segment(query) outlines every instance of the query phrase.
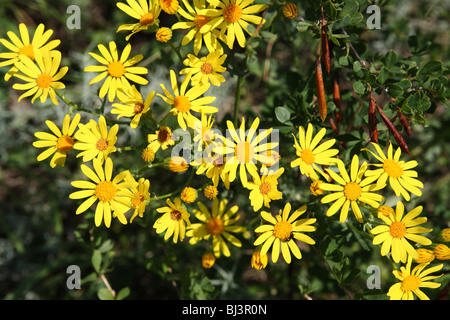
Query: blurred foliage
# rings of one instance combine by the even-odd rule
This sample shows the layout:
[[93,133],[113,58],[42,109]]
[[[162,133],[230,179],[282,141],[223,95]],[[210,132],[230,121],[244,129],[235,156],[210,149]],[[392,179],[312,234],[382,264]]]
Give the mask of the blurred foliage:
[[[81,177],[78,160],[70,159],[65,167],[54,169],[35,160],[38,152],[33,146],[34,132],[46,130],[45,119],[61,123],[68,108],[37,103],[32,106],[28,100],[17,103],[18,93],[3,83],[0,90],[0,297],[7,299],[108,299],[113,297],[105,285],[110,285],[120,299],[301,299],[308,297],[315,299],[385,299],[387,290],[395,281],[392,275],[393,266],[371,243],[363,227],[350,219],[344,224],[323,216],[326,207],[309,193],[309,182],[295,170],[285,174],[279,188],[295,208],[307,202],[310,213],[316,213],[318,229],[313,235],[317,245],[302,247],[303,258],[288,265],[281,261],[257,272],[249,266],[255,237],[252,233],[247,234],[242,248],[231,248],[232,258],[220,258],[210,270],[201,268],[201,257],[206,247],[166,242],[152,228],[155,219],[154,208],[161,204],[152,202],[143,218],[127,225],[113,224],[110,229],[93,227],[93,212],[75,216],[76,203],[67,197],[73,191],[69,181]],[[322,126],[316,110],[314,72],[320,38],[321,3],[329,23],[328,34],[332,51],[332,74],[324,74],[329,116],[337,110],[331,95],[333,75],[338,74],[343,105],[342,118],[336,137],[341,146],[341,154],[346,161],[368,143],[367,116],[369,87],[374,89],[379,104],[390,118],[399,109],[412,120],[412,136],[408,138],[400,124],[394,122],[407,141],[413,159],[419,162],[418,173],[425,186],[422,197],[411,199],[406,208],[422,205],[436,236],[441,228],[450,227],[450,126],[448,73],[449,67],[449,1],[379,1],[375,3],[381,8],[381,29],[366,28],[367,7],[373,1],[299,1],[299,20],[288,20],[281,13],[285,1],[259,1],[272,4],[265,17],[267,22],[256,36],[248,40],[246,48],[236,48],[227,63],[227,82],[219,88],[211,89],[221,107],[217,123],[224,128],[225,120],[233,118],[234,90],[238,77],[244,77],[240,112],[248,118],[261,117],[261,128],[275,127],[284,135],[280,147],[283,166],[296,158],[291,134],[309,122]],[[117,27],[127,20],[112,0],[104,1],[10,1],[0,0],[0,38],[4,38],[8,30],[17,31],[21,21],[33,28],[42,22],[54,31],[53,38],[61,39],[62,63],[71,69],[64,79],[68,95],[77,103],[94,108],[100,105],[94,89],[86,87],[90,79],[81,71],[91,62],[87,53],[98,44],[113,40],[125,45],[124,34],[116,34]],[[142,65],[150,69],[148,90],[159,90],[159,82],[168,81],[169,68],[181,66],[171,48],[155,41],[154,34],[142,32],[133,36],[133,51],[144,54]],[[221,189],[219,194],[237,204],[249,230],[257,226],[258,220],[243,189],[236,185],[229,190]],[[173,187],[184,183],[188,173],[163,175],[150,171],[150,191],[162,194],[173,191]],[[145,144],[146,129],[121,128],[118,143]],[[381,266],[382,290],[368,290],[366,286],[368,265]],[[76,3],[81,9],[81,30],[66,29],[67,7]],[[82,275],[81,290],[68,290],[66,284],[69,265],[79,265]],[[118,166],[139,168],[144,164],[138,152],[121,153]],[[379,120],[380,145],[393,138]],[[448,262],[444,267],[445,275],[438,280],[444,285],[450,282]],[[161,26],[171,26],[176,18],[166,15],[161,20]],[[285,200],[273,201],[272,213],[283,207]],[[155,115],[162,114],[163,104],[155,103],[153,111]],[[178,44],[184,34],[174,31],[173,43]],[[192,51],[190,45],[180,48],[183,56]],[[426,291],[430,298],[435,298],[440,290]],[[0,78],[4,76],[8,68],[0,68]],[[329,124],[325,122],[330,136],[334,134]]]

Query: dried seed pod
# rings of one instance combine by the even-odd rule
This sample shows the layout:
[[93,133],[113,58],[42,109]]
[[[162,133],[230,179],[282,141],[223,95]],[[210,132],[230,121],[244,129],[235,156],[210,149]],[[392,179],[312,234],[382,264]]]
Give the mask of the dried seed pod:
[[376,105],[376,107],[385,124],[389,131],[393,134],[395,139],[403,151],[407,153],[407,154],[411,156],[409,149],[406,142],[399,132],[398,131],[395,126],[378,105]]
[[340,91],[339,84],[337,80],[337,75],[335,75],[333,81],[333,100],[337,108],[335,112],[336,121],[336,125],[339,126],[341,119],[341,114],[340,112],[342,108],[341,101]]
[[325,67],[328,73],[330,73],[331,62],[330,51],[326,30],[326,21],[322,16],[321,25],[321,49],[322,59],[324,62]]
[[319,114],[321,118],[322,122],[324,122],[327,116],[327,109],[325,93],[323,78],[322,69],[320,58],[316,60],[316,84],[318,96],[319,110]]
[[398,110],[397,114],[400,121],[403,127],[408,135],[409,136],[411,136],[411,131],[410,124],[409,124],[407,119],[405,115],[399,111]]
[[370,93],[369,112],[368,116],[369,130],[370,138],[372,142],[378,143],[377,118],[376,120],[376,104],[374,99],[373,92]]

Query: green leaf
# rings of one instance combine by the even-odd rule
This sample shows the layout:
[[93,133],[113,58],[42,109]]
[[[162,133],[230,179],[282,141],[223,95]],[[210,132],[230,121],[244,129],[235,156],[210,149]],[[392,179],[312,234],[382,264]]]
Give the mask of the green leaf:
[[117,293],[116,300],[122,300],[126,298],[130,293],[130,291],[129,287],[124,287],[126,288],[123,288]]
[[442,72],[443,66],[441,61],[437,60],[430,60],[432,61],[427,61],[425,64],[420,67],[418,73],[419,75],[439,73]]
[[285,124],[289,122],[291,114],[291,111],[286,108],[282,106],[275,108],[275,113],[276,117],[281,123]]
[[98,298],[101,300],[114,300],[114,297],[110,291],[106,288],[101,288],[97,293]]
[[403,92],[403,91],[402,87],[396,84],[389,84],[387,85],[387,89],[386,93],[391,97],[394,98],[398,98]]
[[338,58],[339,65],[340,65],[344,67],[349,65],[348,58],[347,56],[342,56]]
[[359,94],[363,94],[365,90],[365,87],[363,82],[359,80],[358,80],[353,83],[353,88],[355,92]]
[[385,67],[389,69],[389,68],[393,67],[398,60],[398,54],[391,50],[389,50],[386,54],[384,58],[384,63]]
[[99,273],[100,271],[100,269],[102,258],[101,252],[98,250],[94,250],[92,255],[91,262],[96,272]]
[[357,60],[353,63],[353,68],[354,72],[358,72],[360,71],[362,67],[361,63]]
[[312,26],[312,24],[304,21],[300,21],[296,26],[296,29],[301,32],[303,32],[307,30],[308,28]]
[[389,76],[389,70],[384,67],[382,67],[380,71],[377,79],[379,84],[381,84],[381,85],[385,83]]

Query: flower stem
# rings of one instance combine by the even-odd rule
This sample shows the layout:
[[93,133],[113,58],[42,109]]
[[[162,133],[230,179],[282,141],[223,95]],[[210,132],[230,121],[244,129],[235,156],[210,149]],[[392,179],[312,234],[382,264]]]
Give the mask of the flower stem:
[[178,57],[178,58],[183,65],[184,58],[183,60],[183,57],[181,55],[179,48],[177,48],[169,41],[167,42],[171,48],[175,51]]

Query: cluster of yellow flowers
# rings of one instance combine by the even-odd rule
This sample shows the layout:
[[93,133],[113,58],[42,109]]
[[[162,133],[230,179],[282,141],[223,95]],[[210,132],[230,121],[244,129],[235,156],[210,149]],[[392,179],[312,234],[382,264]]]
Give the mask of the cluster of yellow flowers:
[[[212,105],[217,97],[205,95],[211,85],[219,87],[225,81],[223,64],[227,58],[221,43],[232,49],[235,41],[244,48],[246,40],[244,33],[250,22],[260,27],[265,21],[263,17],[254,15],[265,10],[267,5],[253,4],[253,0],[182,0],[182,7],[177,0],[143,1],[127,0],[127,4],[118,2],[117,7],[137,22],[120,26],[116,32],[127,31],[127,42],[136,33],[145,30],[156,33],[156,39],[162,43],[171,42],[172,30],[189,29],[180,44],[184,46],[194,40],[193,51],[183,62],[184,68],[177,73],[170,69],[170,89],[161,83],[162,95],[152,91],[144,98],[137,87],[148,85],[148,69],[137,65],[144,57],[140,54],[130,57],[132,47],[129,42],[120,53],[114,41],[97,45],[98,53],[89,53],[99,64],[86,67],[84,71],[98,73],[88,85],[104,81],[98,93],[99,97],[112,103],[111,114],[130,119],[130,127],[135,129],[150,110],[156,95],[169,106],[166,117],[175,116],[180,130],[190,131],[201,155],[192,161],[178,156],[171,156],[164,164],[171,172],[183,172],[194,166],[196,175],[205,175],[212,182],[203,188],[195,189],[187,183],[180,193],[161,197],[151,197],[149,180],[127,170],[113,176],[112,154],[117,151],[118,122],[108,127],[108,120],[102,115],[83,124],[79,113],[65,116],[61,129],[50,121],[45,121],[51,132],[36,132],[35,148],[48,148],[37,156],[37,160],[42,161],[53,155],[49,166],[64,166],[67,155],[72,149],[80,151],[76,157],[93,165],[81,164],[81,170],[90,181],[78,180],[71,183],[73,187],[81,189],[70,194],[72,200],[84,199],[75,214],[83,213],[96,203],[94,224],[110,227],[113,217],[123,224],[131,223],[137,216],[142,217],[149,202],[166,198],[166,205],[155,210],[162,214],[153,225],[155,232],[176,243],[188,236],[190,244],[211,240],[212,250],[203,256],[202,265],[208,269],[221,254],[227,257],[231,254],[227,242],[239,248],[243,243],[233,234],[247,232],[246,227],[234,225],[240,218],[237,205],[227,208],[228,199],[218,199],[218,187],[221,182],[227,190],[237,177],[248,193],[253,210],[260,213],[262,224],[254,230],[259,235],[254,242],[255,249],[251,263],[255,269],[264,268],[268,262],[268,253],[271,248],[272,262],[276,263],[281,255],[287,263],[291,263],[291,252],[297,260],[303,258],[296,240],[312,245],[316,242],[306,233],[316,231],[316,218],[299,218],[308,211],[306,204],[292,211],[291,203],[286,203],[276,216],[260,209],[270,207],[271,201],[284,199],[278,187],[278,180],[288,168],[281,167],[277,141],[267,141],[274,129],[259,130],[260,119],[256,117],[247,130],[244,116],[239,127],[227,120],[227,136],[213,129],[218,108]],[[359,223],[368,222],[363,214],[365,210],[376,215],[380,224],[371,229],[374,245],[381,245],[381,256],[390,255],[395,263],[408,263],[393,274],[402,282],[393,286],[388,294],[392,298],[412,298],[414,293],[421,298],[427,298],[418,288],[439,286],[427,280],[437,278],[426,275],[441,269],[442,265],[422,271],[434,257],[444,260],[449,258],[449,249],[444,244],[435,246],[434,252],[424,248],[416,249],[410,242],[426,247],[432,245],[432,241],[422,235],[431,231],[420,226],[428,220],[421,215],[422,207],[414,208],[405,215],[403,202],[399,201],[394,209],[381,203],[386,199],[379,193],[389,185],[397,196],[409,202],[411,193],[420,197],[423,185],[417,178],[416,161],[400,161],[401,149],[394,151],[390,143],[386,155],[378,144],[372,143],[375,152],[365,148],[379,163],[360,163],[359,155],[354,155],[349,164],[349,170],[339,157],[334,138],[323,142],[327,129],[321,128],[316,135],[310,122],[306,128],[300,126],[298,136],[292,135],[297,158],[290,162],[290,168],[299,167],[300,173],[311,179],[311,192],[324,204],[332,203],[325,214],[330,217],[340,210],[339,222],[345,223],[350,209]],[[13,85],[14,89],[27,90],[19,99],[33,95],[32,102],[39,98],[44,103],[48,97],[57,106],[56,96],[67,100],[58,90],[66,88],[59,80],[68,72],[67,66],[60,68],[61,53],[55,49],[60,44],[59,40],[48,41],[53,32],[40,24],[36,29],[31,43],[26,25],[20,24],[20,38],[12,32],[7,32],[11,42],[0,38],[1,43],[11,51],[0,55],[5,60],[0,66],[12,65],[5,80],[13,76],[27,83]],[[157,130],[147,135],[148,146],[142,152],[142,158],[151,166],[157,152],[177,146],[176,130],[158,122]],[[199,201],[192,213],[199,222],[193,223],[185,204],[195,203],[201,189],[211,201],[211,208]],[[178,17],[179,21],[169,28],[159,26],[161,11]],[[290,4],[282,11],[287,18],[297,17],[297,6]],[[209,52],[206,56],[198,57],[204,43]],[[420,263],[411,273],[412,259]]]

